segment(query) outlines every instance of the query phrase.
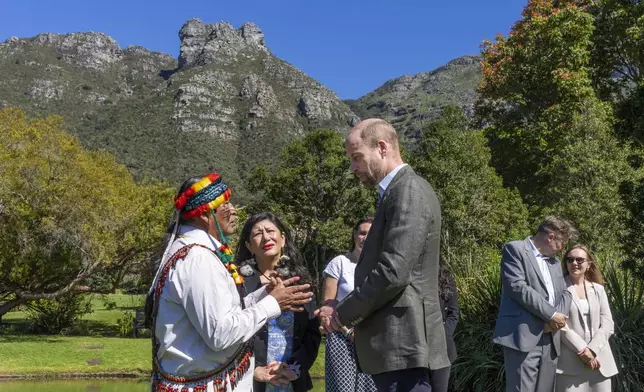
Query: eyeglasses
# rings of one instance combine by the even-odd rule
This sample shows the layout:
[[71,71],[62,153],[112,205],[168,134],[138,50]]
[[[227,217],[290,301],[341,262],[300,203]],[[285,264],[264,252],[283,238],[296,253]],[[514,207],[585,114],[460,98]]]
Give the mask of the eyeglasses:
[[582,264],[587,261],[587,259],[582,257],[566,257],[564,260],[568,263],[578,262],[576,263],[581,264]]

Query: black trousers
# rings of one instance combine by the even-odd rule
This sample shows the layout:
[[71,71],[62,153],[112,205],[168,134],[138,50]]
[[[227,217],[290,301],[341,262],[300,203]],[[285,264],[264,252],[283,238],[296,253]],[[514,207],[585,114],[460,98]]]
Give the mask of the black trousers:
[[408,369],[377,374],[372,376],[377,388],[378,392],[430,392],[433,390],[430,384],[429,370],[426,368],[414,368],[412,369]]
[[434,370],[430,370],[430,383],[432,388],[432,392],[448,392],[450,372],[452,366],[448,366],[443,368]]

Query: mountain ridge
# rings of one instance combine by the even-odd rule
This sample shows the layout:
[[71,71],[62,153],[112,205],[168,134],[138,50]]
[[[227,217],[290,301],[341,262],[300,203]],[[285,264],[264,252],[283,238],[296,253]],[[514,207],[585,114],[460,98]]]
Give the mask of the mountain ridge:
[[[423,74],[407,75],[393,79],[357,100],[341,101],[337,94],[286,61],[275,56],[266,45],[263,32],[254,23],[244,23],[238,28],[227,22],[208,24],[198,19],[190,19],[179,29],[180,49],[178,58],[134,45],[121,48],[113,38],[101,32],[79,32],[67,34],[43,33],[27,38],[11,37],[0,44],[0,67],[5,71],[0,76],[0,106],[18,106],[33,115],[62,114],[70,130],[87,148],[108,150],[132,171],[137,179],[156,178],[176,184],[188,176],[214,170],[224,171],[242,199],[249,198],[244,189],[246,175],[258,163],[272,163],[286,144],[312,130],[326,128],[344,133],[361,118],[375,116],[387,119],[409,136],[419,129],[413,115],[426,114],[417,104],[430,98],[441,102],[441,93],[449,101],[470,102],[470,91],[459,98],[460,91],[443,87],[420,91],[415,84],[430,79]],[[457,83],[458,76],[468,74],[461,65],[451,62],[445,66],[454,74],[447,78],[435,73],[434,79]]]

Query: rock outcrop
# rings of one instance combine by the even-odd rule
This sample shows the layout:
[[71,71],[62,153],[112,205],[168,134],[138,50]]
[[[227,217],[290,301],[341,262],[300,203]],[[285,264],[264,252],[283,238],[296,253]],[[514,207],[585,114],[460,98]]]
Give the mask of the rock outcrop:
[[[168,55],[133,46],[123,49],[109,36],[96,32],[64,34],[44,33],[32,38],[22,39],[13,37],[0,44],[0,104],[20,106],[29,112],[44,114],[53,113],[63,115],[73,133],[88,147],[106,149],[112,152],[139,176],[151,176],[178,182],[186,176],[217,168],[226,171],[227,177],[240,178],[258,162],[265,163],[274,159],[286,143],[312,129],[329,128],[344,133],[358,118],[336,94],[288,63],[274,56],[266,46],[263,32],[254,24],[246,23],[237,29],[227,22],[208,24],[192,18],[179,30],[180,50],[178,61]],[[198,158],[185,159],[195,153]]]
[[432,71],[413,75],[407,75],[388,81],[377,89],[354,101],[347,101],[350,107],[361,117],[380,117],[389,121],[399,130],[412,139],[418,136],[423,127],[440,116],[442,108],[448,105],[455,105],[461,107],[468,115],[472,114],[473,106],[477,98],[476,89],[481,79],[480,56],[464,56],[451,61],[447,64]]

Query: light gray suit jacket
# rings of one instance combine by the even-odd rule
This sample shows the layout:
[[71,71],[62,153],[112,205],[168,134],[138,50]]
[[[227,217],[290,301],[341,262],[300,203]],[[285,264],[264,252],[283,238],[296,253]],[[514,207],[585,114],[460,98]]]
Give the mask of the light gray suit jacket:
[[[580,300],[575,293],[574,286],[570,285],[568,289],[573,297],[566,329],[561,331],[564,345],[558,362],[557,373],[572,375],[579,375],[584,369],[584,364],[579,358],[577,353],[588,347],[596,354],[600,364],[599,372],[605,377],[610,377],[618,373],[616,363],[610,348],[609,339],[614,332],[614,324],[606,292],[602,285],[586,281],[586,290],[590,313],[590,325],[591,337],[587,342],[584,338],[584,327],[586,322],[580,311]],[[580,378],[580,382],[586,381]]]
[[440,205],[432,187],[409,166],[405,166],[395,176],[384,193],[355,270],[355,289],[337,307],[339,319],[346,326],[353,327],[358,364],[363,372],[373,374],[419,367],[437,369],[451,365],[447,355],[446,341],[438,295],[439,245],[441,222]]
[[[528,236],[525,240],[509,242],[504,248],[501,263],[502,292],[500,308],[495,329],[493,335],[493,341],[505,347],[524,352],[528,352],[535,348],[541,337],[545,326],[556,311],[567,315],[569,311],[571,302],[571,295],[564,280],[560,262],[556,259],[548,264],[555,295],[555,307],[548,302],[548,293]],[[555,352],[559,355],[560,351],[561,333],[558,331],[552,334]]]

